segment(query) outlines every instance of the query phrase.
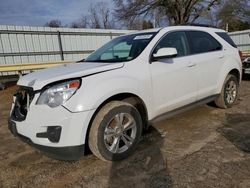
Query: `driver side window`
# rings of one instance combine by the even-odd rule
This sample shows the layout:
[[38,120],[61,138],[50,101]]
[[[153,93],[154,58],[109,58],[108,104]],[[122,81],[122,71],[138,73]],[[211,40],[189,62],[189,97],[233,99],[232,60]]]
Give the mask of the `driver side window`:
[[160,42],[159,42],[154,50],[154,54],[161,48],[176,48],[178,55],[177,53],[177,57],[179,57],[183,56],[188,55],[189,51],[187,43],[187,39],[184,31],[178,31],[176,32],[172,32],[163,37]]

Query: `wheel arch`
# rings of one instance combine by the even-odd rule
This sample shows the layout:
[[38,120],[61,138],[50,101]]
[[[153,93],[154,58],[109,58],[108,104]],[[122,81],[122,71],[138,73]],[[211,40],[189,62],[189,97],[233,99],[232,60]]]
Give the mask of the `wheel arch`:
[[122,93],[116,94],[108,98],[101,103],[95,111],[92,116],[89,122],[86,134],[85,141],[85,146],[89,151],[88,141],[89,133],[91,125],[96,115],[101,109],[104,105],[112,101],[123,101],[128,103],[134,106],[139,112],[141,116],[144,130],[148,127],[148,111],[146,106],[143,100],[138,96],[132,93],[131,93],[125,92],[127,93]]
[[235,76],[236,76],[237,79],[239,84],[240,84],[242,75],[240,71],[240,68],[237,68],[234,66],[230,67],[224,67],[221,71],[220,76],[218,80],[218,83],[217,88],[215,93],[218,94],[220,94],[222,90],[224,82],[226,78],[229,74],[231,74]]
[[236,76],[236,77],[238,81],[239,84],[241,80],[241,75],[238,69],[234,68],[236,69],[232,69],[228,74],[232,74],[232,75]]

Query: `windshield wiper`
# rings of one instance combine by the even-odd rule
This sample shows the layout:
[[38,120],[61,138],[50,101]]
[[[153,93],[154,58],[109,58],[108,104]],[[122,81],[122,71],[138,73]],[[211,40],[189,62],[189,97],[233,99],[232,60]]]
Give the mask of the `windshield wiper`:
[[109,60],[85,60],[85,62],[104,62],[108,63],[111,62],[109,63],[116,62],[121,62],[124,60],[111,59]]
[[85,62],[85,59],[82,59],[76,62],[77,63]]

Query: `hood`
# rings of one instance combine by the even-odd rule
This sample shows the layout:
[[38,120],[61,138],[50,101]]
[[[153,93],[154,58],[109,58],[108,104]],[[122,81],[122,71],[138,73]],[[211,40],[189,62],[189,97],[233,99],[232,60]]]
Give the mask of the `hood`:
[[76,63],[63,65],[50,68],[46,69],[39,70],[29,74],[21,77],[18,82],[17,84],[23,86],[31,87],[35,90],[37,90],[41,89],[46,85],[50,83],[66,79],[81,77],[90,75],[102,72],[121,68],[125,64],[121,63],[91,63],[85,62],[83,63]]

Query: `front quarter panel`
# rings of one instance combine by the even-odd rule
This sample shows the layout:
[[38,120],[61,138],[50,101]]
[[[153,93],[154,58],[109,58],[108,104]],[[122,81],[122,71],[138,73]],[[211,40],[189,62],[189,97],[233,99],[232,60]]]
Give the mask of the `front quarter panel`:
[[[77,112],[90,110],[98,108],[104,101],[113,96],[117,94],[126,93],[131,93],[141,98],[147,107],[151,106],[149,100],[150,102],[150,83],[149,74],[147,74],[147,70],[141,70],[145,68],[144,66],[140,66],[139,65],[140,69],[136,68],[138,64],[135,61],[133,66],[132,62],[128,62],[129,65],[125,68],[105,72],[82,78],[82,83],[81,87],[71,99],[64,104],[67,109],[73,112]],[[150,109],[149,107],[148,112],[150,114]],[[130,70],[130,64],[132,67]],[[146,65],[142,63],[141,65]]]

